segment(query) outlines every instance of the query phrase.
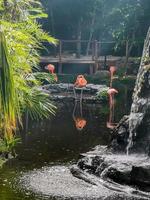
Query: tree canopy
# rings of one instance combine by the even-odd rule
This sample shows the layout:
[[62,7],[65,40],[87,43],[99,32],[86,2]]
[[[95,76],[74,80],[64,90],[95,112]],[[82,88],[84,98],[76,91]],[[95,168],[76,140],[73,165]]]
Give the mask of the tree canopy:
[[77,39],[80,31],[81,33],[81,38],[84,39],[89,40],[90,38],[94,40],[107,41],[116,40],[116,47],[120,47],[119,52],[123,46],[124,47],[123,41],[128,40],[131,44],[134,40],[134,50],[135,54],[141,54],[144,39],[147,31],[150,24],[150,15],[149,11],[150,7],[150,0],[114,0],[116,1],[108,0],[75,0],[47,0],[42,3],[46,9],[48,15],[48,19],[43,23],[44,28],[50,32],[54,36],[59,39]]

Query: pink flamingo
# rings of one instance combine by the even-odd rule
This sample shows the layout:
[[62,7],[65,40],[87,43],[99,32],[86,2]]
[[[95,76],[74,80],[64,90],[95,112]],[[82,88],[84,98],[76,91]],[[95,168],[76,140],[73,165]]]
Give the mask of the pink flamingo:
[[109,101],[110,107],[112,107],[114,103],[114,94],[117,94],[119,92],[117,90],[113,88],[109,88],[107,92],[109,96]]
[[116,67],[114,66],[110,66],[110,70],[109,68],[110,74],[110,87],[112,87],[112,82],[114,74],[116,71]]
[[54,74],[55,68],[55,66],[51,64],[49,64],[44,68],[47,69],[49,72],[50,73],[53,75],[55,81],[57,82],[58,81],[58,77],[57,76],[55,72]]
[[75,87],[80,88],[86,87],[87,83],[87,81],[83,75],[78,75],[75,83],[74,84]]
[[74,89],[79,88],[81,89],[80,102],[81,104],[82,100],[83,92],[84,87],[86,87],[87,83],[87,81],[83,75],[78,75],[75,83],[74,84],[74,88],[73,88],[75,99],[77,100],[76,90]]

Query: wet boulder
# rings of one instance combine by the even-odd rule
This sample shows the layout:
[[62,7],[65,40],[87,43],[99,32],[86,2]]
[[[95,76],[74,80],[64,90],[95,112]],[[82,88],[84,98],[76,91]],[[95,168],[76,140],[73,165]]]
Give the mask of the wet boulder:
[[148,166],[133,166],[132,169],[131,174],[131,178],[132,184],[134,184],[145,190],[150,191],[150,165],[146,165]]
[[136,154],[129,155],[123,154],[112,154],[111,151],[107,150],[103,147],[101,147],[101,149],[98,145],[94,150],[81,155],[83,156],[81,158],[78,162],[77,168],[81,170],[83,172],[90,175],[90,174],[96,176],[96,177],[104,180],[107,181],[111,180],[112,181],[120,184],[134,186],[138,187],[142,190],[146,191],[150,191],[150,158],[149,158],[143,154],[140,155]]
[[112,151],[115,152],[122,152],[122,151],[124,152],[128,142],[129,130],[129,116],[125,115],[118,124],[116,128],[113,130],[113,134],[114,136],[112,142],[110,146]]
[[68,83],[60,83],[58,84],[50,84],[42,86],[42,87],[38,89],[41,90],[50,95],[51,100],[58,102],[74,102],[75,98],[75,94],[76,93],[77,98],[80,98],[81,92],[81,90],[83,90],[83,94],[82,99],[84,103],[96,103],[98,104],[102,102],[107,102],[108,100],[106,93],[107,94],[108,87],[106,85],[92,84],[87,84],[86,87],[82,88],[75,88],[75,92],[74,94],[74,84]]
[[71,174],[75,177],[79,179],[83,180],[88,183],[94,185],[98,185],[96,183],[91,177],[88,173],[86,173],[82,170],[76,166],[72,166],[70,169]]
[[133,167],[122,164],[119,164],[121,165],[113,165],[109,167],[107,167],[105,171],[102,171],[104,172],[100,175],[104,178],[108,179],[108,178],[114,181],[115,182],[122,184],[126,184],[130,185],[131,183],[131,177],[130,172],[131,174],[131,168]]
[[95,157],[91,156],[86,156],[88,157],[85,157],[79,160],[77,164],[78,167],[83,170],[86,170],[87,172],[95,174],[97,170],[97,169],[103,161],[103,160],[102,158],[98,156],[93,156]]

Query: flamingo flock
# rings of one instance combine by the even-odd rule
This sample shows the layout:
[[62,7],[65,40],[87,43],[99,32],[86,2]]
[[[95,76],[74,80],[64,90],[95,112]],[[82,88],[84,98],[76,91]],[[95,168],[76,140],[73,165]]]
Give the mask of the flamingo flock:
[[[115,94],[118,94],[118,91],[114,88],[112,87],[113,79],[114,75],[116,71],[116,67],[114,66],[110,66],[109,70],[110,72],[110,86],[107,92],[107,93],[109,97],[109,104],[110,112],[109,121],[107,123],[107,128],[113,129],[116,125],[116,124],[111,121],[113,121],[114,111],[114,98]],[[75,99],[77,100],[75,89],[81,89],[80,102],[81,104],[82,102],[83,88],[86,87],[87,83],[87,81],[83,75],[78,75],[76,80],[74,84],[74,91]],[[79,130],[82,130],[86,125],[86,121],[85,119],[81,117],[82,118],[76,118],[75,121],[76,128]],[[49,64],[44,68],[50,72],[57,83],[58,79],[57,74],[55,72],[55,66],[51,64]]]

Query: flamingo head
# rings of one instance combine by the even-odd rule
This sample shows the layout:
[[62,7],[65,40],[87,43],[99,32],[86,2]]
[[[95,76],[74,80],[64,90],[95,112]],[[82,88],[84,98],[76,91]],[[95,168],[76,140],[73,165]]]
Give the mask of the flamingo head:
[[77,79],[83,79],[85,77],[83,75],[79,75],[78,74]]
[[107,92],[109,96],[110,95],[113,95],[118,93],[118,91],[117,90],[113,88],[109,88]]
[[116,72],[116,67],[114,66],[110,66],[109,70],[112,75]]
[[87,82],[84,76],[82,75],[78,75],[76,81],[74,85],[78,87],[85,87],[87,84]]
[[117,123],[115,123],[107,122],[106,126],[108,127],[106,128],[113,129],[117,126]]
[[51,64],[49,64],[44,68],[47,70],[51,73],[53,74],[55,69],[55,66]]

